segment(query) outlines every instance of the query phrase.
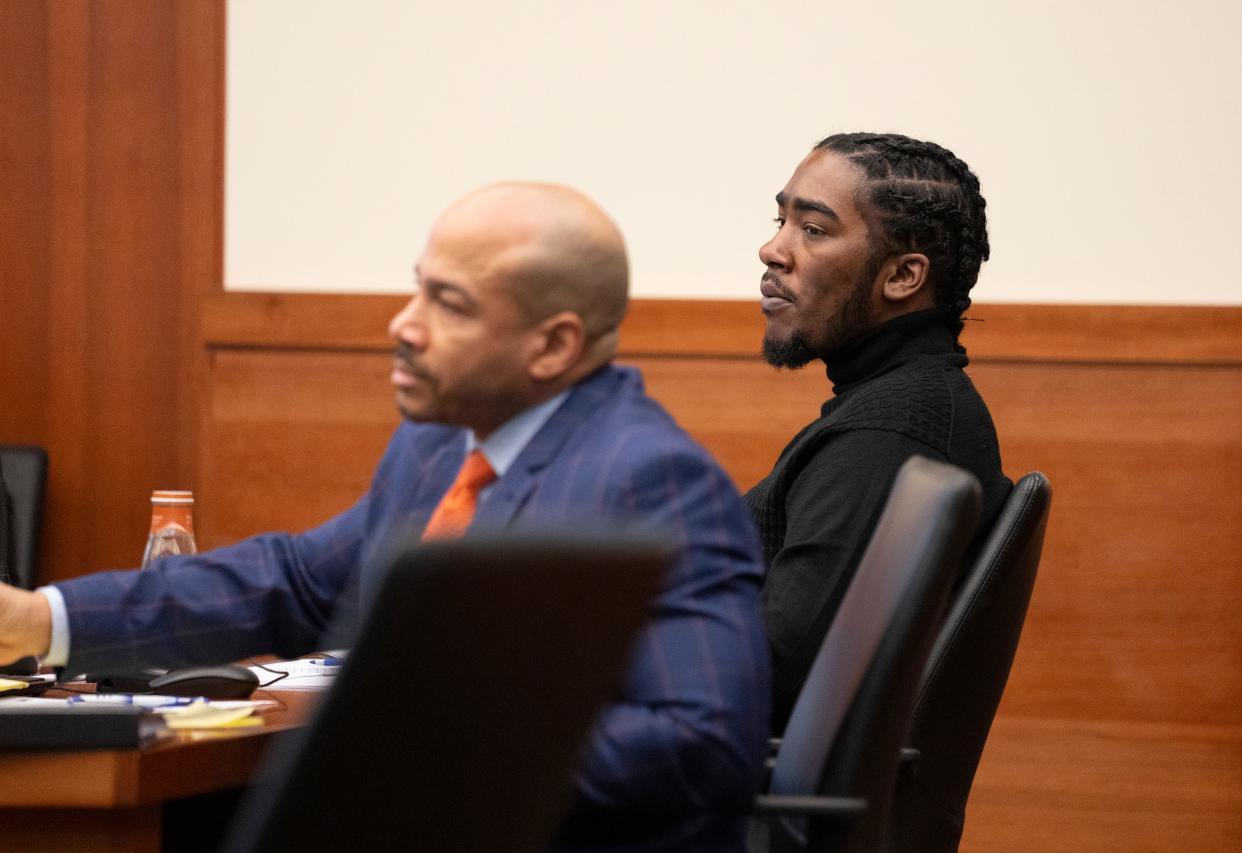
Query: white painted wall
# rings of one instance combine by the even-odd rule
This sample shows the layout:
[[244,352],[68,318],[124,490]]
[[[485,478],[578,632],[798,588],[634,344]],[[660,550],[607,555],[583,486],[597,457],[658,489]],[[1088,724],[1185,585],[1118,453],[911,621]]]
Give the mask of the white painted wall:
[[228,43],[226,282],[233,289],[404,293],[429,223],[446,204],[475,186],[506,177],[560,181],[586,190],[617,218],[631,246],[635,296],[753,299],[761,269],[755,250],[771,231],[775,194],[804,153],[822,136],[841,130],[894,130],[944,143],[975,167],[988,200],[994,253],[974,294],[979,301],[1242,304],[1242,288],[1232,262],[1242,218],[1242,49],[1242,4],[1231,0],[1055,0],[1020,4],[991,0],[889,0],[885,3],[730,0],[459,0],[455,3],[420,0],[230,0]]

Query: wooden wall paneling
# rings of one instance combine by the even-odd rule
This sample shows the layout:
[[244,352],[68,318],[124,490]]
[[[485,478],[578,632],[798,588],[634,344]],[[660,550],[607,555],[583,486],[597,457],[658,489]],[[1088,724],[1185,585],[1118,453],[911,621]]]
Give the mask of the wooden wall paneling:
[[[177,64],[170,15],[149,3],[149,14],[109,14],[104,6],[90,5],[87,96],[87,276],[77,283],[76,295],[86,301],[89,317],[83,352],[88,378],[79,404],[85,408],[87,432],[102,441],[88,441],[82,462],[86,476],[80,494],[87,503],[81,511],[107,517],[114,523],[90,529],[85,560],[101,559],[104,566],[136,565],[150,512],[145,500],[152,488],[170,488],[184,476],[176,467],[178,384],[189,379],[182,374],[176,341],[183,334],[177,274],[177,147],[167,119],[175,113],[175,77]],[[104,495],[91,495],[91,484],[106,484]],[[113,500],[107,507],[93,504],[101,496]]]
[[[1167,306],[1037,305],[981,303],[971,308],[963,339],[974,360],[1146,363],[1230,364],[1242,363],[1242,306]],[[672,355],[726,355],[752,359],[758,351],[764,325],[756,301],[636,300],[623,329],[622,349],[629,353]]]
[[973,357],[982,359],[1130,363],[1237,364],[1242,361],[1242,306],[1159,306],[979,304],[967,313],[978,322],[968,322],[962,337]]
[[[72,244],[63,259],[56,256],[53,247],[68,236],[70,222],[60,211],[67,180],[57,183],[55,166],[65,151],[67,116],[72,110],[54,108],[68,81],[77,78],[81,62],[54,66],[53,38],[58,45],[82,41],[80,28],[54,28],[43,3],[0,5],[0,153],[0,322],[0,441],[58,446],[53,434],[63,421],[56,413],[69,389],[61,380],[66,355],[49,347],[58,312],[65,307],[52,285],[56,274],[76,261]],[[50,473],[54,483],[63,469],[55,457]],[[64,316],[64,326],[74,331],[75,314]],[[45,535],[43,553],[47,555],[53,538]],[[48,501],[56,506],[55,494]]]
[[371,473],[399,419],[387,379],[392,366],[389,355],[373,353],[222,351],[213,354],[210,426],[205,444],[202,508],[209,523],[201,526],[202,544],[207,547],[230,543],[246,536],[269,530],[299,531],[315,525],[348,508],[368,489]]
[[993,726],[968,805],[961,853],[1164,853],[1186,851],[1222,853],[1237,850],[1242,836],[1242,738],[1237,728],[1140,723],[1014,717],[1002,712]]
[[[45,143],[52,157],[49,180],[52,215],[42,250],[48,254],[50,268],[45,290],[50,300],[47,334],[27,341],[25,346],[49,367],[48,382],[39,389],[46,411],[40,440],[49,450],[49,481],[41,573],[44,580],[79,572],[91,566],[98,540],[97,525],[109,519],[106,513],[97,513],[93,501],[99,498],[115,505],[125,499],[110,492],[110,484],[92,490],[90,434],[95,430],[85,396],[108,368],[93,364],[86,354],[93,327],[89,288],[91,263],[88,237],[90,218],[90,97],[91,17],[88,0],[72,0],[47,14],[46,60],[50,71],[50,122]],[[29,279],[23,292],[28,298],[42,283]],[[61,528],[70,525],[82,535],[60,536]]]
[[[1056,492],[1045,555],[1017,660],[972,796],[963,848],[966,853],[1085,850],[1234,850],[1242,838],[1242,631],[1235,616],[1242,604],[1242,490],[1235,477],[1242,461],[1242,358],[1238,309],[979,305],[974,312],[987,321],[967,328],[973,375],[997,421],[1006,469],[1013,477],[1037,468],[1049,474]],[[403,298],[224,293],[208,299],[203,320],[213,360],[212,438],[207,446],[208,497],[232,508],[222,538],[274,527],[295,529],[315,523],[360,494],[395,419],[386,379],[389,346],[382,329]],[[821,367],[775,373],[753,355],[763,325],[753,307],[739,303],[636,302],[622,333],[623,360],[642,368],[650,392],[720,459],[741,489],[763,476],[789,436],[814,416],[830,389]],[[307,465],[312,453],[332,464]]]
[[26,282],[47,282],[50,259],[45,246],[53,212],[48,188],[51,165],[46,139],[49,131],[49,63],[33,49],[47,40],[47,18],[38,4],[8,4],[0,8],[0,189],[0,315],[0,442],[31,441],[40,434],[46,412],[35,394],[18,392],[25,387],[47,387],[47,364],[31,343],[48,337],[49,297],[46,288],[28,287]]
[[1013,475],[1038,467],[1048,473],[1055,493],[1043,565],[1026,626],[1040,644],[1024,643],[1004,709],[1013,714],[1242,725],[1242,535],[1242,490],[1237,483],[1242,467],[1242,368],[1111,365],[981,365],[972,372],[996,419],[1007,469]]
[[202,416],[212,387],[207,380],[207,353],[202,343],[201,307],[204,296],[223,290],[225,50],[225,19],[223,3],[218,0],[194,0],[178,3],[172,22],[177,60],[175,112],[179,191],[177,195],[178,261],[176,288],[181,298],[178,313],[178,361],[188,368],[189,380],[179,384],[177,466],[191,487],[200,483],[201,437]]
[[223,5],[212,0],[177,3],[125,0],[104,4],[70,0],[56,4],[12,3],[0,6],[0,32],[4,32],[5,155],[1,168],[4,266],[3,423],[0,440],[40,443],[50,450],[51,471],[43,579],[66,577],[101,567],[135,564],[141,554],[152,488],[196,485],[198,407],[195,392],[204,358],[196,316],[202,292],[219,285],[220,114],[203,106],[222,103]]
[[393,347],[386,334],[387,324],[409,298],[397,295],[295,294],[233,292],[215,294],[202,301],[201,312],[204,338],[212,348],[263,349],[327,349],[337,351],[356,351],[390,352]]
[[[983,304],[973,306],[963,338],[973,360],[1217,364],[1242,363],[1242,307],[1045,305]],[[395,295],[272,293],[229,291],[207,298],[202,307],[204,334],[213,346],[387,350],[386,324],[408,297]],[[717,356],[755,360],[763,332],[763,320],[755,301],[634,300],[622,329],[621,351],[624,356],[700,357]]]
[[756,357],[746,359],[713,357],[686,357],[628,356],[621,360],[642,370],[648,392],[668,409],[683,427],[718,459],[739,489],[745,491],[769,473],[779,453],[794,434],[818,415],[820,406],[829,395],[830,386],[822,370],[814,368],[778,374]]

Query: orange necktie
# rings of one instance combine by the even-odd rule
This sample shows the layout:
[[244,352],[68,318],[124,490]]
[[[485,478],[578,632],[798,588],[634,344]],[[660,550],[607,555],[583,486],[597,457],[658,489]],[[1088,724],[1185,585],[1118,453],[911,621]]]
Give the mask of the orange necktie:
[[439,538],[451,538],[459,536],[465,531],[474,516],[480,491],[496,479],[496,475],[482,452],[476,448],[467,456],[456,478],[433,513],[422,535],[423,541]]

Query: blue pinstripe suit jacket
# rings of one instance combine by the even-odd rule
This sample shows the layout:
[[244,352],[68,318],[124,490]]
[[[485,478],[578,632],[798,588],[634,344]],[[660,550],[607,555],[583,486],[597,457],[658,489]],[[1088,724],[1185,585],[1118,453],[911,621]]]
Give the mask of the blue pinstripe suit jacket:
[[[553,530],[584,522],[613,522],[661,530],[672,538],[678,555],[640,637],[617,701],[602,713],[577,772],[578,810],[559,846],[569,849],[591,849],[611,839],[610,849],[742,849],[741,821],[707,813],[746,803],[758,785],[768,728],[770,672],[759,601],[762,561],[750,514],[722,471],[645,392],[635,370],[608,366],[581,382],[535,436],[480,506],[470,531]],[[142,664],[177,665],[235,659],[267,651],[291,657],[314,649],[353,576],[392,535],[419,533],[465,458],[464,429],[409,423],[399,426],[378,468],[370,490],[352,509],[301,535],[267,534],[193,557],[166,559],[144,572],[103,572],[60,584],[70,617],[71,671]]]

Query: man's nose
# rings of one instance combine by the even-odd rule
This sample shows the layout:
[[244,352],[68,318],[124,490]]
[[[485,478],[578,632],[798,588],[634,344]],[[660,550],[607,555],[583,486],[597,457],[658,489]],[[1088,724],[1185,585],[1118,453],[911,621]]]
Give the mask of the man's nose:
[[770,269],[775,268],[783,270],[789,270],[789,255],[782,236],[783,227],[768,241],[759,248],[759,258]]
[[406,304],[391,320],[388,327],[388,335],[395,342],[405,343],[416,349],[421,349],[425,345],[426,335],[425,327],[419,314],[419,296],[415,295]]

